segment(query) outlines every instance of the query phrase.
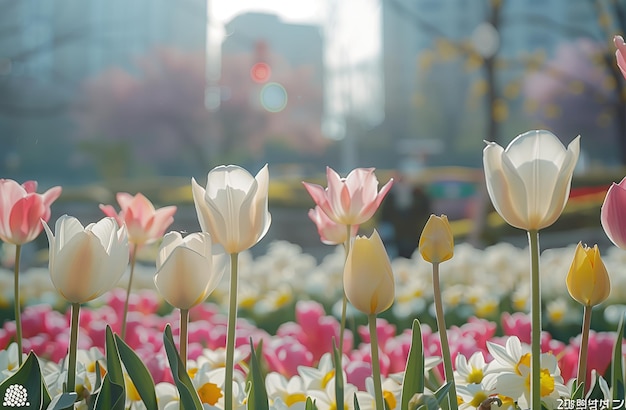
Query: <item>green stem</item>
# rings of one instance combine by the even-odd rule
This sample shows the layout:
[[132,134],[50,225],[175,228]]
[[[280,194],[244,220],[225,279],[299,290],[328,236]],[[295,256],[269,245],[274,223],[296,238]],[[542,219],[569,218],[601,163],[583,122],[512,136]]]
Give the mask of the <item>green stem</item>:
[[14,306],[16,329],[16,339],[18,351],[18,365],[21,366],[22,364],[22,332],[21,315],[20,296],[19,275],[20,267],[21,249],[21,245],[15,245],[15,252],[14,275]]
[[235,332],[237,309],[237,291],[238,269],[238,253],[233,253],[230,255],[231,261],[230,292],[229,297],[229,307],[227,331],[226,356],[225,381],[224,392],[225,410],[232,410],[233,399],[232,394],[232,387],[234,367]]
[[[338,348],[342,358],[343,356],[344,334],[346,325],[346,318],[347,306],[348,300],[342,285],[342,296],[343,294],[342,303],[342,312],[340,324],[339,344]],[[348,255],[350,251],[351,243],[351,225],[346,225],[347,232],[346,241],[344,245],[345,253],[345,261],[347,261]]]
[[122,321],[121,336],[122,340],[126,339],[125,338],[127,318],[129,306],[129,301],[130,297],[135,265],[136,263],[136,259],[137,245],[133,244],[131,248],[130,253],[131,253],[130,260],[130,274],[128,283],[125,303]]
[[71,332],[70,337],[69,354],[68,363],[67,386],[66,385],[67,392],[75,392],[76,368],[76,362],[78,338],[79,322],[80,303],[72,303],[71,308],[71,321],[70,328]]
[[378,352],[378,343],[376,321],[376,314],[370,314],[368,317],[371,351],[372,370],[372,374],[374,385],[375,400],[376,404],[376,409],[384,410],[385,408],[383,398],[381,379],[380,366]]
[[577,379],[577,385],[583,385],[583,398],[585,395],[585,386],[588,346],[589,334],[590,328],[592,307],[585,304],[584,309],[582,331],[582,339],[580,348],[579,357]]
[[181,360],[185,366],[185,371],[187,368],[187,356],[188,336],[188,332],[189,310],[187,309],[180,309],[180,333],[179,337],[180,351]]
[[452,366],[451,357],[447,335],[447,330],[445,322],[439,276],[439,262],[435,263],[432,263],[433,269],[433,283],[434,301],[436,312],[436,318],[441,344],[442,356],[446,381],[447,382],[451,383],[448,396],[450,409],[455,410],[458,408],[457,395],[454,380],[454,375]]
[[531,409],[541,409],[540,370],[541,372],[541,297],[539,267],[539,236],[537,230],[528,231],[529,245],[531,257],[531,379],[530,383],[531,393]]

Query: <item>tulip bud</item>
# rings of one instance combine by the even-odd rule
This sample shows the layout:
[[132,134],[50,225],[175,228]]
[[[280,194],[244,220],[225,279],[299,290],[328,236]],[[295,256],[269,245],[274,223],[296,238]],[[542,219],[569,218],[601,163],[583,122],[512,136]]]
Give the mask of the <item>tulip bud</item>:
[[579,243],[576,248],[574,258],[567,275],[566,282],[568,290],[573,299],[586,306],[594,306],[603,302],[608,298],[610,291],[610,281],[608,273],[602,260],[597,244],[592,249]]
[[169,304],[180,309],[188,309],[204,301],[217,286],[224,273],[228,259],[219,246],[213,246],[209,233],[193,233],[183,238],[179,232],[169,232],[164,238],[159,250],[156,261],[157,271],[154,281],[159,292]]
[[347,298],[356,309],[368,315],[377,314],[386,310],[392,305],[395,297],[395,287],[393,274],[390,261],[378,232],[375,229],[370,238],[363,236],[357,236],[347,257],[344,272],[344,288]]
[[452,258],[454,249],[454,240],[451,228],[446,215],[437,216],[432,214],[425,225],[420,238],[419,245],[419,249],[420,253],[425,260],[432,263],[438,263],[446,261]]

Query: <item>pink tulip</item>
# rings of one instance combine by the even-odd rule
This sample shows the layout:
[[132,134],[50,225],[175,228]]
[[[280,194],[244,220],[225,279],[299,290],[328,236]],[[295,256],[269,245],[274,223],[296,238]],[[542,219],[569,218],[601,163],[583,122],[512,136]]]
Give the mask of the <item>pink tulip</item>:
[[[310,209],[308,213],[309,217],[315,224],[322,243],[329,245],[337,245],[345,243],[348,237],[346,226],[335,222],[327,216],[325,212],[317,205],[314,209]],[[355,236],[358,230],[358,225],[353,225],[351,228],[351,236]]]
[[42,220],[48,221],[51,214],[50,205],[60,196],[62,189],[59,185],[52,188],[42,194],[36,194],[37,181],[28,181],[21,185],[11,179],[0,179],[0,239],[5,242],[17,245],[25,244],[35,239],[43,229]]
[[626,78],[626,44],[622,36],[616,35],[614,38],[614,43],[617,49],[616,52],[616,57],[617,63],[624,77]]
[[601,208],[601,223],[604,230],[608,237],[614,244],[622,249],[626,249],[626,212],[623,211],[626,204],[626,177],[618,184],[613,183],[607,192],[605,199]]
[[158,209],[156,209],[150,200],[140,193],[133,195],[124,192],[120,192],[115,196],[121,208],[119,215],[111,205],[100,205],[100,209],[104,212],[106,216],[114,217],[120,226],[126,224],[129,242],[136,245],[141,245],[151,243],[159,239],[164,235],[165,231],[173,222],[173,216],[177,210],[177,206],[169,206]]
[[317,205],[336,223],[346,225],[359,225],[367,221],[372,217],[391,188],[393,182],[393,178],[378,191],[378,181],[374,173],[374,168],[359,168],[352,170],[346,178],[342,178],[331,168],[327,166],[327,180],[328,186],[325,190],[320,185],[303,182],[305,187]]

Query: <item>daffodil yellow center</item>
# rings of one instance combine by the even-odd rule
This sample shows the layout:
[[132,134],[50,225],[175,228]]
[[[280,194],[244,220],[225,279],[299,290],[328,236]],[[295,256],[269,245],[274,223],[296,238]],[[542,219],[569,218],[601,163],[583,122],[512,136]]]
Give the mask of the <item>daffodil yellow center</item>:
[[519,368],[523,365],[529,368],[530,368],[531,364],[531,354],[529,353],[525,353],[527,354],[522,355],[515,367],[515,369],[518,375],[522,375],[522,374]]
[[199,368],[191,368],[187,370],[189,377],[193,379],[197,373],[198,369]]
[[383,398],[389,410],[394,410],[397,406],[397,402],[395,397],[392,392],[387,391],[383,391]]
[[482,369],[480,369],[472,368],[471,372],[467,375],[466,379],[467,383],[473,383],[477,384],[481,383],[482,380],[484,375]]
[[222,393],[220,389],[216,384],[208,382],[201,386],[198,390],[198,394],[200,399],[202,403],[212,405],[212,406],[217,403],[218,399],[222,397]]
[[296,403],[306,401],[306,395],[302,393],[293,393],[295,394],[290,394],[286,397],[285,402],[285,404],[289,407]]
[[473,399],[468,403],[471,405],[477,408],[481,405],[481,403],[487,399],[488,398],[487,394],[481,391],[478,391],[473,397]]
[[[549,395],[554,391],[555,383],[553,378],[550,373],[547,369],[541,369],[540,374],[540,394],[542,398]],[[528,391],[530,391],[530,372],[525,379],[525,386]]]
[[321,383],[322,388],[325,388],[329,381],[333,378],[335,374],[334,370],[331,370],[322,378]]

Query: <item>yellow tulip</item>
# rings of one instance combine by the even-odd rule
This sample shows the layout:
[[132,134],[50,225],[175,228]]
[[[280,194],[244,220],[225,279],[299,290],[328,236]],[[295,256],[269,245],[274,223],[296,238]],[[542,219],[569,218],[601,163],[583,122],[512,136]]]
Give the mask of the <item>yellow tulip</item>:
[[446,261],[452,258],[454,251],[454,240],[451,228],[446,215],[437,216],[432,214],[425,225],[420,238],[419,245],[419,249],[420,253],[425,260],[432,263],[438,263]]
[[356,309],[368,315],[377,314],[386,310],[392,305],[395,297],[395,285],[391,265],[386,250],[378,233],[375,229],[370,238],[363,236],[357,236],[347,258],[344,271],[344,287],[347,298]]
[[610,281],[608,273],[602,260],[597,244],[592,249],[579,243],[576,248],[574,258],[567,275],[566,281],[568,290],[573,299],[586,306],[594,306],[603,302],[608,298],[610,291]]
[[566,149],[556,135],[544,130],[533,130],[517,136],[505,149],[493,142],[489,142],[483,153],[484,167],[487,189],[494,207],[503,219],[511,226],[529,231],[537,231],[553,224],[561,214],[568,199],[573,172],[579,156],[580,146],[580,137],[575,138]]

